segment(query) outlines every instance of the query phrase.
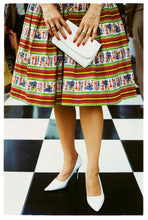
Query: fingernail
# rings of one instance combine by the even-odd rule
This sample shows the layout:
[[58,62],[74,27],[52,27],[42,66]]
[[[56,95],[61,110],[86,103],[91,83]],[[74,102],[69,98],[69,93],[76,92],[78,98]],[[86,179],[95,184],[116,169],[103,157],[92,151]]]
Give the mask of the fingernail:
[[77,42],[75,41],[77,40],[73,40],[73,43]]
[[64,37],[65,41],[67,38],[65,35]]
[[78,47],[81,45],[78,43],[77,46]]
[[60,40],[59,36],[58,39],[59,40]]
[[82,45],[84,46],[85,44],[83,41]]
[[93,39],[91,39],[91,42],[93,42]]
[[71,36],[72,32],[72,31],[69,32]]

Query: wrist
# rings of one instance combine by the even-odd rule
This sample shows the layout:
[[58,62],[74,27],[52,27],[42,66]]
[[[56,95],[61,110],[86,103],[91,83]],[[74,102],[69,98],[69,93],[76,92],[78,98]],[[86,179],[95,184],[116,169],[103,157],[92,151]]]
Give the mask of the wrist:
[[103,6],[103,2],[102,4],[97,4],[91,3],[90,5],[90,9],[96,10],[94,11],[98,14],[100,14]]
[[49,10],[53,5],[54,4],[48,3],[41,3],[38,5],[40,5],[43,11]]

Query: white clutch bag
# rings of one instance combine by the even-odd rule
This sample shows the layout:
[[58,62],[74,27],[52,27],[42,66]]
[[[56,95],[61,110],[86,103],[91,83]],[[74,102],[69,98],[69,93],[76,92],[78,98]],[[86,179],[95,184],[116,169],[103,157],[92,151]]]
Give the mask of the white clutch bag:
[[82,43],[79,47],[77,47],[77,43],[73,43],[73,40],[75,35],[78,28],[77,26],[68,20],[66,22],[69,26],[72,32],[73,33],[70,35],[63,26],[63,30],[65,31],[67,38],[66,40],[64,39],[59,31],[58,32],[59,35],[61,40],[56,40],[58,39],[54,36],[52,39],[52,43],[56,45],[57,47],[63,51],[78,63],[83,67],[85,68],[86,67],[92,62],[101,46],[102,45],[95,40],[92,42],[91,43],[91,38],[90,36],[87,42],[83,47]]

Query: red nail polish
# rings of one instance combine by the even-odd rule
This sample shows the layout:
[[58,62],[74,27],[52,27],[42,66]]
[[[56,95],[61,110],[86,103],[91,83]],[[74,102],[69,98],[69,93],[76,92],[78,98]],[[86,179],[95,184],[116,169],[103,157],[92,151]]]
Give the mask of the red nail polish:
[[82,45],[84,46],[85,44],[83,41]]
[[78,43],[77,46],[78,47],[81,45]]
[[67,38],[65,35],[64,37],[65,41]]
[[75,41],[77,40],[73,40],[73,43],[77,42]]
[[60,40],[59,36],[58,39],[59,40]]
[[71,36],[72,32],[72,31],[69,32]]
[[91,42],[93,42],[93,39],[91,39]]

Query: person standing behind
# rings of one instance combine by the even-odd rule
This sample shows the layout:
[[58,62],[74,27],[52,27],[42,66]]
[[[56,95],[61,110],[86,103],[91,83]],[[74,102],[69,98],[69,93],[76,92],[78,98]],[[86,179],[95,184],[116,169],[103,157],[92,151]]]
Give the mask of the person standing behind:
[[136,72],[137,70],[139,84],[140,92],[143,99],[143,11],[144,9],[143,4],[126,4],[127,25],[128,31],[128,35],[129,37],[133,37],[134,44],[136,56]]
[[[21,35],[23,25],[27,8],[28,4],[5,4],[4,13],[4,42],[5,48],[4,73],[4,78],[5,84],[4,82],[5,92],[9,92],[11,87],[12,76],[11,73],[13,73],[14,66],[16,57],[15,56],[17,52],[17,46],[19,43]],[[15,32],[16,34],[16,35],[14,34]]]
[[20,38],[22,30],[22,28],[24,21],[25,15],[27,8],[27,4],[22,4],[18,3],[20,4],[7,4],[7,11],[5,19],[5,24],[7,27],[7,29],[12,29],[14,33],[15,31],[16,33],[17,39],[17,43],[19,43]]

